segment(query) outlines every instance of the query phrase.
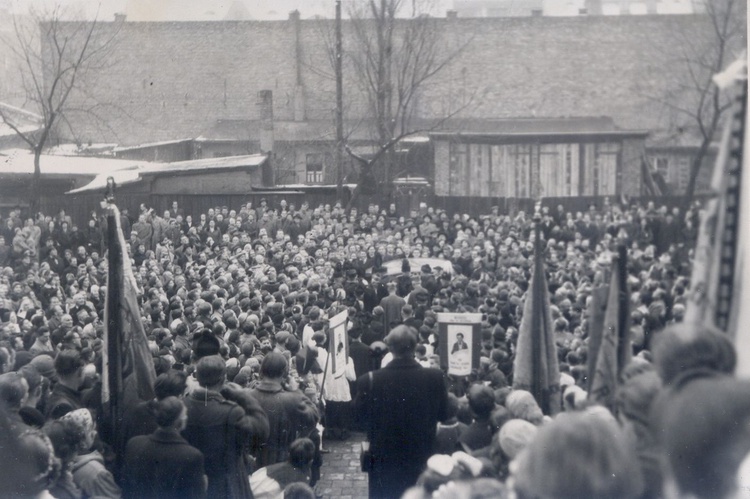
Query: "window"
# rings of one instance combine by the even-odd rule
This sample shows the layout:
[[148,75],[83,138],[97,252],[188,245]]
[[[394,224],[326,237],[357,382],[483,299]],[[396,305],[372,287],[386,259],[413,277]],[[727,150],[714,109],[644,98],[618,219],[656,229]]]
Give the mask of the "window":
[[579,148],[577,144],[541,144],[540,149],[540,188],[542,197],[556,197],[579,196]]
[[585,144],[584,178],[583,195],[598,196],[617,194],[617,176],[620,146],[618,143],[596,143],[596,144]]
[[508,197],[531,197],[530,179],[531,157],[531,145],[518,144],[510,146],[511,171],[513,179],[509,185],[511,189],[508,193]]
[[[691,158],[686,155],[682,155],[677,158],[677,163],[673,169],[674,171],[675,182],[680,192],[684,192],[689,182],[690,171],[691,167]],[[711,171],[713,170],[703,168],[704,171]]]
[[467,191],[468,155],[468,145],[461,143],[451,143],[449,155],[449,195],[454,196],[465,196],[469,193]]
[[472,144],[470,147],[470,152],[469,156],[471,165],[469,183],[469,195],[474,196],[480,196],[485,197],[490,196],[490,189],[489,189],[491,165],[490,164],[490,146],[486,144]]
[[325,155],[321,153],[306,154],[306,183],[310,184],[321,183],[323,182],[323,173],[325,161]]
[[493,145],[489,151],[490,172],[489,195],[495,197],[530,197],[530,184],[531,145],[523,144]]

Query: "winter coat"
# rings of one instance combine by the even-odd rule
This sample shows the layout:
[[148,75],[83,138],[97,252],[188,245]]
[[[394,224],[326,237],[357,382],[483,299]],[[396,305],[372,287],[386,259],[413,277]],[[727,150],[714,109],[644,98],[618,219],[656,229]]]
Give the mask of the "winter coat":
[[115,482],[112,474],[104,465],[104,460],[102,455],[97,450],[90,453],[76,456],[73,461],[71,466],[71,470],[75,484],[81,489],[84,498],[102,497],[111,498],[118,498],[122,495],[119,487]]

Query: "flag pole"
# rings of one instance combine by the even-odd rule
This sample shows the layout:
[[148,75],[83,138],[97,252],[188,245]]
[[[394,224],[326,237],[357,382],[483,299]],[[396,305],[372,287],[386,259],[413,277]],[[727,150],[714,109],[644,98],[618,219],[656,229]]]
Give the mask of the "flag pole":
[[122,414],[122,344],[120,303],[121,277],[118,271],[122,249],[119,243],[117,231],[116,207],[114,203],[114,183],[108,179],[106,203],[108,225],[107,230],[108,262],[107,299],[107,321],[106,325],[107,351],[107,366],[108,412],[111,435],[110,440],[116,459],[120,458],[123,445],[121,428]]
[[632,349],[630,337],[630,323],[629,300],[627,265],[627,249],[624,242],[620,242],[617,247],[618,256],[617,261],[617,268],[612,270],[618,272],[619,299],[618,316],[618,376],[631,360],[632,354]]
[[[543,340],[542,323],[544,319],[540,313],[536,313],[531,316],[532,326],[532,333],[531,340],[534,363],[533,367],[532,392],[539,403],[544,414],[549,414],[549,398],[541,396],[545,390],[543,381],[545,378],[544,368],[540,360],[542,356],[542,346]],[[534,276],[531,277],[538,283],[543,281],[539,278],[537,274],[544,271],[542,259],[541,236],[541,216],[538,205],[533,217],[535,238],[534,245]],[[534,299],[533,296],[526,299]]]

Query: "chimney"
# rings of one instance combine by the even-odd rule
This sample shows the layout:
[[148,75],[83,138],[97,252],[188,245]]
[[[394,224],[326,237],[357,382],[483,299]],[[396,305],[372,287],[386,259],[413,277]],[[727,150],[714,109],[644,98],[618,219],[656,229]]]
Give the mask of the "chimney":
[[262,90],[258,92],[258,98],[257,105],[259,110],[260,122],[259,138],[260,146],[260,153],[268,155],[268,159],[263,172],[263,184],[266,186],[274,185],[273,172],[274,165],[272,163],[273,158],[274,140],[273,105],[273,98],[271,90]]
[[258,98],[257,105],[259,109],[260,123],[260,153],[266,153],[273,151],[274,144],[273,99],[272,90],[261,90],[258,94]]
[[304,86],[302,75],[303,65],[303,42],[301,38],[301,29],[300,14],[298,10],[290,12],[289,18],[292,23],[292,29],[294,30],[295,50],[295,86],[293,96],[293,119],[297,122],[305,121],[305,116],[306,108]]
[[114,22],[117,23],[122,23],[126,21],[126,14],[122,13],[115,13],[114,16]]
[[294,110],[294,121],[299,122],[305,121],[306,117],[305,102],[305,97],[304,86],[300,84],[295,86],[293,98]]
[[458,15],[458,12],[455,10],[451,10],[453,9],[446,11],[446,18],[449,19],[457,19]]

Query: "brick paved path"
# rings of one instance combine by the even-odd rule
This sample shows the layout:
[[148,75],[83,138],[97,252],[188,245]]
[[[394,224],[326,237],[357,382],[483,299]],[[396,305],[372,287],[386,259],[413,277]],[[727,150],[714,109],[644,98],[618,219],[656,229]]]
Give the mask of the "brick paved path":
[[361,472],[359,459],[360,445],[364,438],[364,433],[352,433],[348,440],[344,441],[334,440],[324,440],[324,448],[332,452],[323,455],[323,465],[321,469],[321,478],[315,488],[317,495],[324,498],[347,499],[358,499],[367,498],[368,492],[367,474]]

